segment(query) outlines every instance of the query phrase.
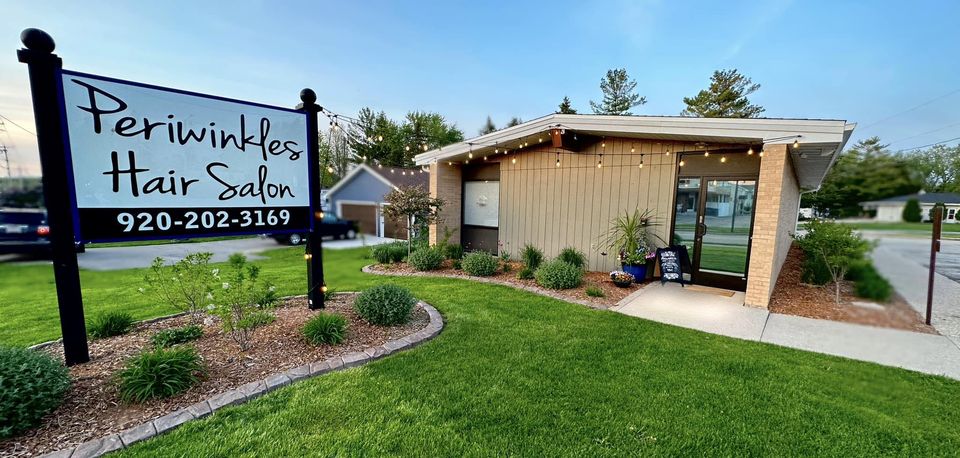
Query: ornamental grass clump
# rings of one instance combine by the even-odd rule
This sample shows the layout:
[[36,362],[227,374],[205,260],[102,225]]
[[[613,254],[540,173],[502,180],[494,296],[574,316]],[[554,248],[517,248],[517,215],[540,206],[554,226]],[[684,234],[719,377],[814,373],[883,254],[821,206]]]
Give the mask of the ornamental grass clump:
[[573,265],[558,259],[555,259],[540,266],[534,273],[537,284],[543,287],[551,289],[569,289],[577,287],[581,284],[583,275],[583,270]]
[[543,262],[544,256],[541,250],[530,244],[526,244],[523,248],[520,256],[523,263],[531,272],[536,270]]
[[189,346],[182,346],[168,349],[160,348],[144,352],[139,355],[128,360],[124,368],[117,374],[120,396],[123,401],[141,403],[151,399],[170,397],[188,389],[201,380],[204,370],[201,360],[195,349]]
[[354,308],[361,317],[372,324],[386,326],[401,324],[407,321],[417,301],[408,289],[392,284],[382,284],[365,290],[359,294],[354,302]]
[[88,326],[88,334],[95,339],[99,339],[126,334],[133,326],[136,320],[129,313],[121,311],[108,311],[97,315],[93,318]]
[[567,247],[562,250],[558,256],[557,259],[581,269],[585,268],[586,264],[585,254],[571,247]]
[[472,251],[464,256],[461,262],[462,269],[467,273],[474,276],[489,276],[495,273],[499,266],[499,259],[483,251]]
[[444,261],[444,257],[439,248],[433,248],[425,247],[417,250],[408,256],[407,261],[416,271],[427,271],[439,269]]
[[38,351],[22,348],[0,346],[0,440],[13,436],[38,425],[43,417],[59,405],[70,386],[69,372],[65,367],[51,357]]
[[196,340],[203,336],[203,329],[198,325],[189,325],[183,327],[161,330],[154,334],[151,338],[151,342],[155,347],[164,348]]
[[333,345],[339,344],[345,339],[346,335],[347,322],[346,318],[338,314],[321,312],[316,316],[310,319],[303,327],[301,331],[305,339],[310,343],[314,345],[328,344]]

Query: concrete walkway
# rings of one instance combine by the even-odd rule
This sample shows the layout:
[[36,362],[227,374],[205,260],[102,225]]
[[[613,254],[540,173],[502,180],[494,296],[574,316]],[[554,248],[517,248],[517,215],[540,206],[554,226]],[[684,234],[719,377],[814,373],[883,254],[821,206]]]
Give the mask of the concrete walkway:
[[956,341],[944,336],[919,333],[772,313],[767,310],[743,306],[743,293],[724,294],[722,290],[711,291],[705,288],[683,288],[674,282],[663,285],[653,283],[627,297],[611,310],[628,315],[725,336],[773,344],[907,369],[930,374],[941,375],[960,380],[960,347]]

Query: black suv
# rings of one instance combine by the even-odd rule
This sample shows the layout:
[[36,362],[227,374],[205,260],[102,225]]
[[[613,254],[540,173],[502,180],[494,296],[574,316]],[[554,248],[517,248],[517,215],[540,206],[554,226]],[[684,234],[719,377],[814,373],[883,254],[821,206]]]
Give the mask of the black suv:
[[45,211],[41,209],[0,209],[0,254],[17,254],[50,255],[50,244],[48,237],[50,232]]
[[[322,236],[330,236],[341,239],[352,239],[356,237],[358,227],[356,222],[341,219],[330,213],[324,213],[321,224],[317,227]],[[294,245],[298,245],[307,240],[307,233],[294,233],[292,234],[273,234],[272,237],[279,243]]]

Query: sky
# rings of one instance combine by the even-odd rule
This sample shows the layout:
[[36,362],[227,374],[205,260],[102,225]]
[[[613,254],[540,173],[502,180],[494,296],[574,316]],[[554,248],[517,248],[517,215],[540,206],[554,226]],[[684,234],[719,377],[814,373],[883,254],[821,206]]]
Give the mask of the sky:
[[335,112],[353,115],[362,107],[372,107],[398,119],[411,110],[439,112],[472,138],[489,115],[499,127],[515,115],[526,120],[552,113],[565,95],[581,113],[589,113],[589,100],[601,100],[599,82],[607,69],[625,67],[649,103],[633,110],[638,115],[677,115],[684,107],[682,99],[706,87],[713,70],[735,68],[762,86],[750,99],[766,108],[765,117],[846,119],[860,124],[853,140],[877,135],[895,151],[960,137],[960,27],[960,1],[726,1],[678,2],[650,0],[509,2],[491,1],[324,2],[262,1],[6,1],[0,24],[0,78],[0,115],[5,116],[0,142],[8,147],[13,175],[40,175],[35,133],[26,67],[16,61],[20,30],[33,26],[50,32],[67,69],[281,106],[295,106],[301,88],[314,88],[320,105]]

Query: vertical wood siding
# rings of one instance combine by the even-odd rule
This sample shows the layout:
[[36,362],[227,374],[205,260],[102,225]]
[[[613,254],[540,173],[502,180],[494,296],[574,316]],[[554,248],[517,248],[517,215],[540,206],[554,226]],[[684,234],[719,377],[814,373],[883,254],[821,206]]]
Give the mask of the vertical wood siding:
[[[696,149],[693,144],[678,142],[607,138],[605,149],[598,143],[578,153],[563,152],[560,156],[561,166],[555,168],[556,148],[536,146],[506,155],[490,156],[488,160],[501,162],[500,205],[500,239],[515,257],[527,242],[542,249],[547,257],[556,256],[563,247],[571,246],[585,253],[591,270],[611,270],[617,268],[616,254],[603,245],[602,241],[612,219],[626,211],[650,209],[655,212],[660,225],[654,232],[665,241],[669,241],[671,208],[676,179],[677,152]],[[601,150],[604,154],[602,168],[596,168]],[[644,168],[639,168],[641,152],[644,156]]]

